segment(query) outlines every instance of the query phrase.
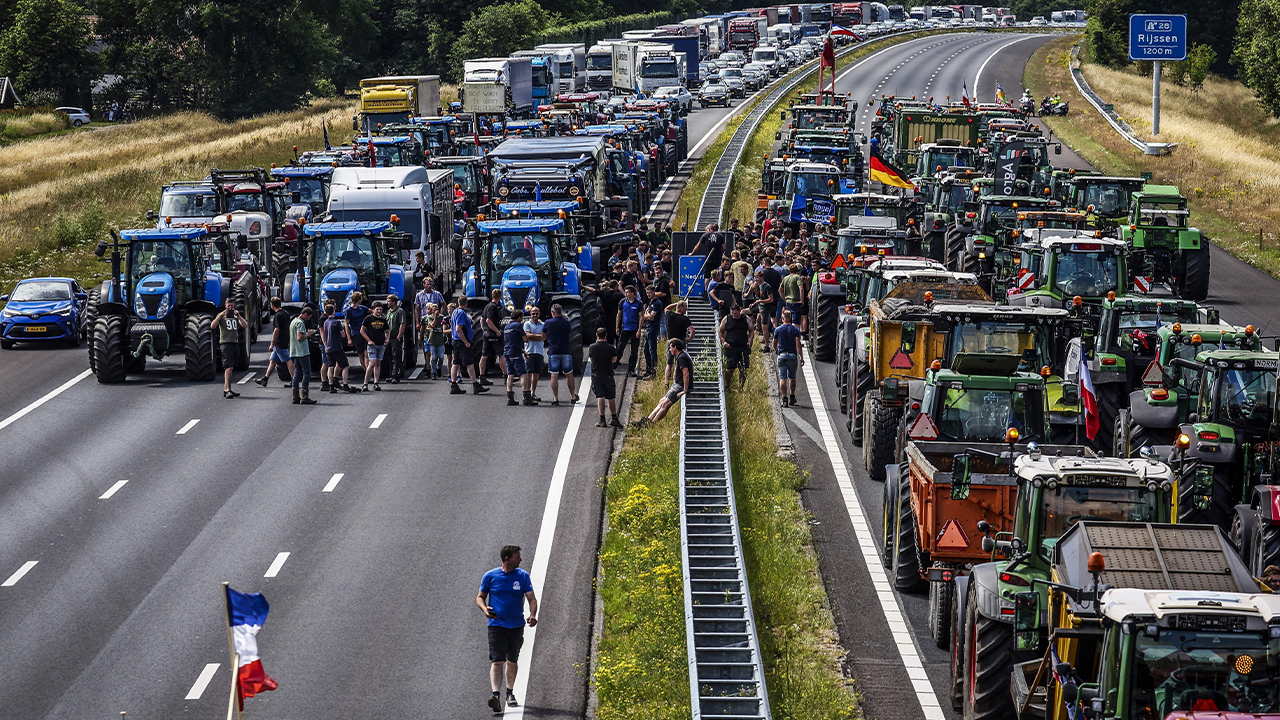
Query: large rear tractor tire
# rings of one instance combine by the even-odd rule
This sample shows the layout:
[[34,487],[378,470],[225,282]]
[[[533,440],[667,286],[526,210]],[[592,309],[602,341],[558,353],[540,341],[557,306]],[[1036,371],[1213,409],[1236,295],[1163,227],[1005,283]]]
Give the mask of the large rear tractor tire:
[[583,352],[584,336],[582,310],[580,306],[572,304],[565,304],[562,300],[561,304],[566,318],[570,323],[570,354],[573,360],[573,367],[575,375],[581,376],[585,365],[585,361]]
[[232,288],[232,296],[235,308],[246,319],[248,326],[249,345],[257,341],[259,318],[260,314],[253,296],[253,283],[252,276],[246,272],[236,281]]
[[211,324],[212,316],[206,313],[193,313],[186,318],[184,334],[186,373],[188,380],[195,382],[207,382],[215,379],[215,351]]
[[816,360],[827,362],[835,359],[837,344],[839,305],[834,297],[813,292],[814,306],[811,311],[811,351]]
[[98,316],[98,305],[101,299],[101,287],[96,287],[87,291],[87,299],[81,319],[81,326],[79,330],[82,341],[88,344],[88,353],[90,369],[96,372],[96,362],[93,340],[96,320]]
[[251,330],[247,327],[240,329],[239,338],[240,338],[239,345],[240,346],[236,363],[234,367],[235,371],[243,371],[248,370],[250,364],[252,347]]
[[1082,441],[1091,443],[1095,450],[1105,452],[1114,448],[1114,441],[1115,423],[1105,419],[1118,417],[1121,408],[1127,406],[1127,396],[1118,382],[1096,385],[1096,398],[1099,416],[1101,420],[1096,436],[1091,442],[1086,439]]
[[[916,524],[911,502],[911,485],[909,477],[903,477],[900,471],[896,484],[895,510],[894,517],[895,526],[891,568],[891,572],[895,589],[901,592],[911,592],[920,588],[920,559],[916,537]],[[900,465],[900,470],[907,469]]]
[[111,384],[123,382],[126,377],[125,356],[127,352],[127,336],[124,318],[117,315],[96,317],[93,329],[93,335],[90,347],[93,368],[99,384]]
[[866,469],[870,478],[875,481],[883,481],[885,477],[884,467],[894,461],[898,425],[903,408],[885,405],[882,401],[879,389],[867,393],[863,415],[865,424],[863,443],[863,452]]
[[873,380],[869,366],[858,361],[856,357],[850,360],[853,370],[850,383],[850,394],[849,403],[851,408],[849,424],[853,443],[857,445],[863,445],[865,405],[865,400],[871,389]]
[[1010,689],[1012,667],[1014,660],[1014,638],[1012,625],[987,618],[979,614],[975,586],[971,584],[966,605],[965,642],[967,652],[962,701],[962,717],[966,720],[1003,720],[1013,716]]
[[1207,242],[1202,242],[1202,246],[1198,250],[1188,251],[1183,256],[1183,275],[1181,279],[1179,295],[1184,299],[1196,301],[1204,301],[1208,295],[1210,271],[1210,252]]
[[964,617],[961,616],[958,595],[953,595],[950,612],[951,641],[950,646],[951,652],[949,692],[949,697],[952,708],[957,711],[961,710],[964,685],[964,669],[967,656],[965,642],[966,635],[964,623]]
[[851,377],[850,368],[854,360],[854,353],[852,349],[844,351],[843,357],[837,359],[837,378],[839,410],[843,414],[848,414],[850,405],[850,381]]
[[1236,491],[1229,464],[1212,465],[1213,475],[1210,503],[1206,509],[1195,508],[1194,498],[1196,491],[1196,470],[1192,468],[1178,480],[1178,523],[1216,524],[1225,531],[1230,531],[1235,505],[1240,493]]

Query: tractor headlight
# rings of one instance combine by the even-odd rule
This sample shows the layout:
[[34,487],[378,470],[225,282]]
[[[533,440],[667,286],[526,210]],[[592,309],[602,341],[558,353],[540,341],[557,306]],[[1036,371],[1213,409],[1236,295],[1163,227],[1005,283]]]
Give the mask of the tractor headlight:
[[139,318],[146,319],[148,314],[141,293],[136,293],[135,296],[134,309]]
[[163,318],[167,315],[171,308],[170,294],[165,294],[161,299],[158,309],[156,314],[157,318]]

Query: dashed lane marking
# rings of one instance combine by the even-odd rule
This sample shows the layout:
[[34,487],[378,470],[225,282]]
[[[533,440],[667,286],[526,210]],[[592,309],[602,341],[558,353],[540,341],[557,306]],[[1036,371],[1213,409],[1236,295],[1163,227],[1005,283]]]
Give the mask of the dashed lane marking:
[[323,488],[321,492],[328,493],[332,492],[337,485],[344,478],[344,473],[335,473],[329,480]]
[[114,484],[98,498],[101,500],[105,500],[110,498],[120,490],[123,486],[127,484],[128,480],[120,480]]
[[376,429],[380,427],[384,421],[388,416],[388,414],[385,413],[377,415],[377,416],[369,427],[369,429]]
[[0,430],[2,430],[62,393],[79,382],[92,374],[92,370],[86,369],[81,373],[20,410],[11,415],[0,422]]
[[276,577],[283,566],[291,554],[290,552],[280,552],[275,558],[264,575],[264,578],[271,578]]
[[245,384],[256,376],[256,371],[251,371],[237,381],[237,384]]
[[185,435],[199,423],[200,419],[196,418],[189,421],[183,426],[174,434],[178,435]]
[[210,663],[205,666],[183,700],[199,700],[220,667],[220,663]]
[[27,561],[22,566],[0,585],[0,587],[11,587],[15,585],[33,568],[38,564],[38,561]]

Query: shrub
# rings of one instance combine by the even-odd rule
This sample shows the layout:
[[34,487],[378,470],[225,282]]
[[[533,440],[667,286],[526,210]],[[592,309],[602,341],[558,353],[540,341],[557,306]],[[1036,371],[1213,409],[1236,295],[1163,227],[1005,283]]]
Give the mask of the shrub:
[[60,212],[54,217],[53,236],[54,243],[58,249],[70,249],[80,245],[86,245],[95,242],[101,238],[106,228],[105,215],[102,206],[94,202],[75,213]]

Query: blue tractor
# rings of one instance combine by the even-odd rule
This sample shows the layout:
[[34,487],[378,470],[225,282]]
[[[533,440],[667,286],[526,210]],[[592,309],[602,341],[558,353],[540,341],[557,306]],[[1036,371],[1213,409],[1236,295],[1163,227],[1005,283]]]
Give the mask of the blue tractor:
[[[202,228],[125,230],[109,242],[101,241],[94,252],[101,258],[111,249],[112,277],[96,289],[86,322],[91,322],[89,355],[91,368],[101,384],[124,382],[127,375],[143,372],[148,355],[157,360],[179,353],[185,355],[186,375],[190,381],[211,381],[222,369],[213,334],[212,321],[227,298],[233,297],[232,278],[213,269],[218,257],[230,251],[224,236],[212,237]],[[241,328],[239,369],[248,369],[250,341],[248,328]]]
[[602,224],[599,217],[585,213],[580,203],[567,200],[496,203],[496,214],[491,219],[513,219],[564,220],[565,227],[561,235],[562,258],[572,260],[580,274],[581,286],[592,286],[596,284],[602,261],[602,248],[608,248],[616,242],[630,242],[635,234],[628,230],[600,235]]
[[[387,295],[394,294],[410,308],[413,302],[410,278],[400,260],[401,250],[417,248],[411,234],[394,231],[392,223],[387,221],[352,221],[343,222],[310,223],[303,226],[304,252],[295,270],[285,276],[282,299],[299,310],[305,303],[319,309],[321,302],[333,302],[338,317],[344,317],[354,291],[360,291],[364,297],[363,304],[385,301]],[[413,322],[408,322],[402,347],[405,368],[417,365]]]
[[582,256],[577,238],[568,232],[567,218],[554,217],[482,220],[478,224],[473,266],[468,269],[463,283],[468,311],[475,315],[483,308],[492,289],[501,288],[501,302],[507,314],[518,308],[526,312],[536,306],[549,318],[551,305],[560,304],[572,326],[570,353],[573,357],[575,372],[580,372],[584,363],[582,346],[592,340],[600,319],[599,299],[591,288],[584,284],[584,272],[574,260]]

